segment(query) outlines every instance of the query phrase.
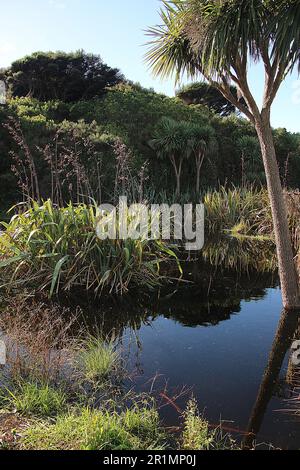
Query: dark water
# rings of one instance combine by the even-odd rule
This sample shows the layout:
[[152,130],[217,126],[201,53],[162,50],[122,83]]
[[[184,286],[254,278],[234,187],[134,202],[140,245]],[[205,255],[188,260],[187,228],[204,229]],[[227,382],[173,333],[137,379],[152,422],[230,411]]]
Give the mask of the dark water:
[[[168,380],[168,396],[176,395],[183,385],[191,387],[200,407],[209,422],[218,424],[221,419],[227,421],[225,427],[247,431],[250,417],[255,403],[272,348],[281,314],[281,298],[279,289],[266,289],[265,298],[242,301],[239,310],[233,311],[230,319],[222,321],[216,325],[191,325],[163,315],[149,320],[149,324],[141,326],[135,333],[139,340],[139,346],[132,341],[132,331],[128,328],[124,333],[124,348],[131,347],[130,364],[140,372],[137,378],[137,389],[149,390],[150,384],[145,382],[160,373],[155,383],[155,390],[162,388]],[[288,390],[279,390],[275,387],[265,409],[259,411],[263,419],[257,438],[257,442],[266,442],[282,448],[300,448],[300,421],[278,411],[286,406],[285,400],[275,395],[286,395]],[[176,410],[170,406],[162,409],[162,415],[169,425],[178,425]],[[284,382],[288,367],[288,354],[284,354],[284,360],[280,369],[280,379]],[[184,397],[176,403],[183,406]],[[273,379],[270,384],[271,389],[274,384]]]
[[[300,449],[300,412],[298,419],[285,412],[291,406],[287,400],[299,392],[294,386],[296,368],[291,365],[291,345],[296,340],[300,340],[300,315],[295,312],[287,314],[283,311],[277,276],[273,269],[273,248],[256,245],[254,252],[251,246],[226,240],[223,244],[206,246],[201,259],[184,265],[184,278],[187,282],[172,285],[147,297],[140,297],[137,292],[120,304],[116,299],[110,304],[95,305],[88,303],[83,310],[92,327],[118,339],[131,374],[131,378],[126,385],[134,390],[153,393],[159,400],[161,416],[167,426],[182,426],[180,411],[184,409],[189,398],[194,395],[201,411],[212,426],[218,426],[222,420],[224,430],[230,432],[240,442],[250,446],[255,441],[262,448],[269,444],[282,449]],[[83,303],[73,298],[75,303]]]
[[[208,263],[191,267],[188,273],[195,284],[179,288],[172,294],[162,294],[158,300],[139,303],[137,298],[122,311],[114,307],[101,313],[102,327],[120,337],[122,347],[135,377],[130,385],[139,391],[164,392],[168,399],[175,397],[176,406],[170,405],[165,396],[161,398],[161,415],[168,426],[180,426],[179,409],[183,409],[192,392],[196,398],[200,409],[209,422],[216,425],[223,421],[225,430],[232,431],[238,440],[244,440],[250,431],[258,444],[267,443],[279,448],[300,449],[300,419],[281,411],[289,406],[285,400],[291,396],[291,348],[292,341],[300,338],[300,330],[297,312],[287,315],[282,311],[281,295],[276,276],[269,274],[255,274],[241,275],[227,269],[207,267]],[[188,391],[182,395],[182,387]]]

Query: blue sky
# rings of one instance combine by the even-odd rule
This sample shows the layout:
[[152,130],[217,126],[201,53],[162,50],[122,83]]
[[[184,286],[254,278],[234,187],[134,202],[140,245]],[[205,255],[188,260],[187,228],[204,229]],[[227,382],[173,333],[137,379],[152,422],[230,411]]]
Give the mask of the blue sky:
[[[48,51],[53,50],[73,51],[79,49],[99,54],[109,65],[119,67],[128,79],[139,82],[146,87],[152,87],[156,90],[170,95],[174,94],[174,82],[171,80],[163,82],[158,79],[154,79],[143,60],[145,49],[143,45],[147,40],[144,31],[147,26],[157,24],[159,20],[158,11],[161,0],[11,0],[7,2],[1,0],[0,56],[0,66],[7,66],[14,60],[38,50]],[[300,104],[300,82],[297,75],[293,74],[286,81],[282,87],[274,105],[272,116],[272,123],[274,127],[286,127],[289,131],[300,132],[300,122],[299,118]],[[250,81],[254,94],[258,100],[262,93],[263,85],[263,70],[259,65],[250,69]]]

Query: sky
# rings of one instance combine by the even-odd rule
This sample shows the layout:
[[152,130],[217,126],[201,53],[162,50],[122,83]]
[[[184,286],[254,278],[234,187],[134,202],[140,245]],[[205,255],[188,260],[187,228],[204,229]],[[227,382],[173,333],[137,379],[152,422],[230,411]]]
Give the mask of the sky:
[[[144,55],[146,50],[145,43],[150,39],[145,36],[145,29],[160,22],[159,16],[160,0],[4,0],[0,0],[1,27],[0,32],[0,67],[8,66],[15,60],[36,51],[53,51],[60,50],[68,52],[83,49],[87,52],[99,54],[108,65],[119,68],[129,80],[141,83],[143,87],[152,87],[157,91],[173,96],[175,91],[174,79],[163,81],[153,77],[144,60]],[[286,79],[273,106],[272,123],[273,127],[284,127],[293,132],[300,132],[300,80],[295,72]],[[249,73],[251,88],[256,98],[260,103],[263,89],[264,75],[262,67],[258,65],[250,68]]]

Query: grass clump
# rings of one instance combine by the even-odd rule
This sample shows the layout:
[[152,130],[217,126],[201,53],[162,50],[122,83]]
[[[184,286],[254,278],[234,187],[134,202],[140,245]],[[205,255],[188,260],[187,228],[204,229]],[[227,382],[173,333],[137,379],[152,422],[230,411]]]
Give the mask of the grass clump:
[[211,448],[214,438],[214,437],[210,432],[208,423],[201,417],[198,411],[197,405],[196,401],[192,399],[188,402],[187,408],[184,414],[184,429],[182,437],[182,450],[208,450]]
[[[39,423],[24,432],[21,443],[22,448],[28,450],[32,449],[37,450],[146,450],[163,449],[164,445],[164,434],[159,425],[158,413],[153,409],[142,408],[130,410],[120,414],[105,411],[85,409],[78,412],[74,411],[66,415],[58,417],[55,424],[43,423]],[[150,426],[148,428],[145,423]]]
[[32,415],[38,417],[51,417],[63,412],[66,407],[67,399],[65,394],[62,390],[53,388],[48,384],[42,384],[26,382],[21,382],[12,390],[6,390],[6,393],[2,391],[2,402],[19,413],[28,416]]
[[164,431],[162,431],[159,418],[159,414],[154,407],[147,407],[145,406],[140,409],[137,404],[133,409],[125,411],[122,416],[122,420],[124,424],[126,430],[133,435],[138,436],[141,441],[146,444],[146,449],[155,446],[161,447],[162,441],[165,442],[166,437]]
[[260,236],[264,235],[271,236],[273,229],[268,193],[265,189],[256,189],[253,187],[237,188],[229,189],[222,187],[219,189],[205,194],[203,200],[205,205],[207,226],[210,234],[219,234],[223,232],[230,232],[247,235],[256,235]]
[[8,224],[4,223],[5,232],[0,239],[0,267],[4,269],[9,286],[24,285],[39,291],[48,291],[50,297],[61,292],[67,292],[79,287],[98,297],[103,291],[112,294],[123,295],[133,287],[152,289],[161,285],[160,266],[162,262],[172,259],[178,261],[174,252],[168,248],[167,244],[161,241],[151,241],[144,239],[134,240],[130,239],[124,240],[102,240],[97,236],[96,229],[100,214],[99,210],[96,205],[89,205],[83,204],[75,205],[71,203],[65,208],[56,207],[49,199],[42,206],[33,202],[31,207],[26,212],[15,215]]
[[113,342],[114,341],[106,342],[101,338],[91,336],[84,340],[77,362],[84,375],[84,378],[90,381],[94,381],[107,379],[117,368],[120,362],[120,355]]
[[223,432],[222,425],[221,423],[219,427],[212,429],[207,421],[200,415],[197,404],[196,399],[191,399],[188,403],[186,410],[183,416],[184,418],[184,428],[180,445],[181,450],[191,451],[226,450],[238,450],[237,444],[231,436]]

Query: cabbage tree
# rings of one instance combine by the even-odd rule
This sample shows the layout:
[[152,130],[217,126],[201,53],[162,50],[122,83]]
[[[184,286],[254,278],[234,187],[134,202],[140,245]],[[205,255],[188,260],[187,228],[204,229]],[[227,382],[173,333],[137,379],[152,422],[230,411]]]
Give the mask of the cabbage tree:
[[[248,118],[255,127],[259,139],[267,182],[272,213],[284,307],[292,309],[300,306],[300,300],[298,278],[294,262],[291,238],[289,230],[287,214],[276,155],[271,124],[271,108],[280,87],[286,76],[296,68],[300,69],[300,0],[164,0],[161,12],[162,25],[150,28],[148,32],[152,37],[147,59],[155,74],[165,78],[175,74],[177,81],[184,73],[194,78],[200,76],[217,89],[242,113]],[[261,107],[250,89],[248,72],[250,63],[262,62],[265,82]],[[237,87],[240,96],[234,96],[231,91],[232,84]],[[246,102],[246,107],[240,97]]]
[[181,182],[184,160],[189,158],[192,150],[190,144],[190,123],[183,121],[177,121],[166,117],[161,119],[155,132],[154,138],[149,143],[150,147],[155,151],[159,158],[168,158],[170,161],[174,170],[176,181],[176,196],[179,196],[181,192]]
[[190,147],[195,159],[196,175],[196,193],[199,194],[200,190],[200,180],[201,172],[206,156],[213,146],[215,135],[214,129],[210,125],[192,124],[189,131],[190,135],[190,139],[189,146]]

